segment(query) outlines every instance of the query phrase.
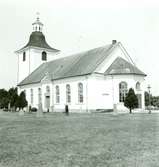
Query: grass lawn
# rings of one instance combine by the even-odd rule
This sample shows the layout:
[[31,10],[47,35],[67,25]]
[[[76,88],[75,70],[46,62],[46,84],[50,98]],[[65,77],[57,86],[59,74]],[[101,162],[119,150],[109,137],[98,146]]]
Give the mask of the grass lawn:
[[159,114],[122,114],[118,115],[106,114],[71,114],[68,117],[61,113],[48,113],[42,117],[36,117],[36,113],[30,114],[26,114],[23,116],[19,116],[18,113],[4,113],[0,113],[0,167],[159,167]]

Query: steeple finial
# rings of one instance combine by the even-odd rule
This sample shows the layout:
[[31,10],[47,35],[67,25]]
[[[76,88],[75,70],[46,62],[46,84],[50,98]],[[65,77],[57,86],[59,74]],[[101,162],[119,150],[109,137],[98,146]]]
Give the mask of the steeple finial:
[[36,21],[31,25],[33,25],[33,29],[34,33],[35,31],[42,32],[43,25],[40,21],[39,15],[41,14],[38,12],[36,14],[37,16]]
[[38,12],[36,13],[37,17],[37,21],[39,21],[40,20],[39,15],[40,17],[40,13]]

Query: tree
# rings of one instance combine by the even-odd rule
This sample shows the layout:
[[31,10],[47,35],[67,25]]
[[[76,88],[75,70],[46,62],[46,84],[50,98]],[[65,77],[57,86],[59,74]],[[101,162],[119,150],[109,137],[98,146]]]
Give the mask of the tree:
[[19,96],[17,100],[18,101],[18,105],[19,109],[22,109],[27,106],[28,103],[26,99],[25,93],[26,92],[22,91]]
[[18,95],[17,88],[10,88],[8,92],[8,95],[10,106],[13,110],[13,108],[14,106],[16,110],[16,108],[15,106],[17,99],[18,101]]
[[[145,106],[149,106],[149,94],[146,90],[144,93],[145,99]],[[151,95],[150,94],[150,96],[151,96]]]
[[9,99],[8,96],[8,92],[4,89],[0,89],[0,108],[8,108]]
[[139,107],[138,106],[138,99],[136,95],[135,94],[134,90],[131,88],[130,88],[128,93],[125,99],[124,104],[128,109],[129,107],[130,115],[132,113],[132,109]]
[[154,107],[159,107],[159,96],[152,96],[151,99],[151,105],[156,106]]

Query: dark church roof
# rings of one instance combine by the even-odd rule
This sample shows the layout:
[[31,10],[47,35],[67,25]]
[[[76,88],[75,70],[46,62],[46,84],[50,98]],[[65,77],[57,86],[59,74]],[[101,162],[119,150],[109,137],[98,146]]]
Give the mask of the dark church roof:
[[45,48],[51,50],[55,52],[58,52],[59,50],[53,48],[48,45],[45,39],[45,37],[43,33],[38,31],[34,31],[36,32],[32,32],[30,36],[29,41],[24,47],[19,50],[19,51],[24,49],[30,46],[42,48]]
[[145,74],[134,65],[133,65],[122,58],[121,57],[117,57],[115,60],[105,72],[105,75],[117,75],[126,74],[130,74],[141,75],[146,76],[146,74]]
[[[44,63],[41,65],[27,77],[21,82],[20,81],[19,86],[25,85],[29,84],[40,83],[43,78],[47,75],[49,75],[49,78],[52,80],[62,79],[72,77],[81,76],[85,75],[92,74],[96,69],[107,57],[111,52],[118,44],[112,44],[101,47],[94,49],[81,53],[74,55],[58,59],[48,62]],[[129,66],[131,70],[131,72],[136,71],[132,74],[144,75],[146,75],[142,72],[136,67],[124,60],[125,59],[120,58],[115,61],[115,64],[111,65],[105,73],[105,75],[109,75],[112,68],[117,67],[115,68],[116,70],[118,66],[117,64],[122,61],[123,62],[127,64],[126,67]]]

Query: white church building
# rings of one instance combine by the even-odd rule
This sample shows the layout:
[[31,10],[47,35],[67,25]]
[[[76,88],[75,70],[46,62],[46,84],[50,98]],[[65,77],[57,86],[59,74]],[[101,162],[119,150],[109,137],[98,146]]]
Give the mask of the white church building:
[[139,104],[138,108],[144,109],[144,90],[145,74],[138,68],[136,66],[127,52],[121,43],[114,40],[110,44],[97,48],[73,55],[62,57],[60,50],[50,47],[47,43],[44,35],[42,32],[43,25],[38,18],[33,24],[33,32],[31,33],[29,41],[26,46],[15,52],[18,58],[18,87],[19,91],[25,91],[26,96],[29,106],[38,108],[39,104],[42,104],[43,111],[56,112],[64,111],[65,105],[67,104],[71,112],[88,112],[106,110],[112,110],[114,107],[120,110],[125,110],[124,101],[129,88],[133,88],[137,95]]

